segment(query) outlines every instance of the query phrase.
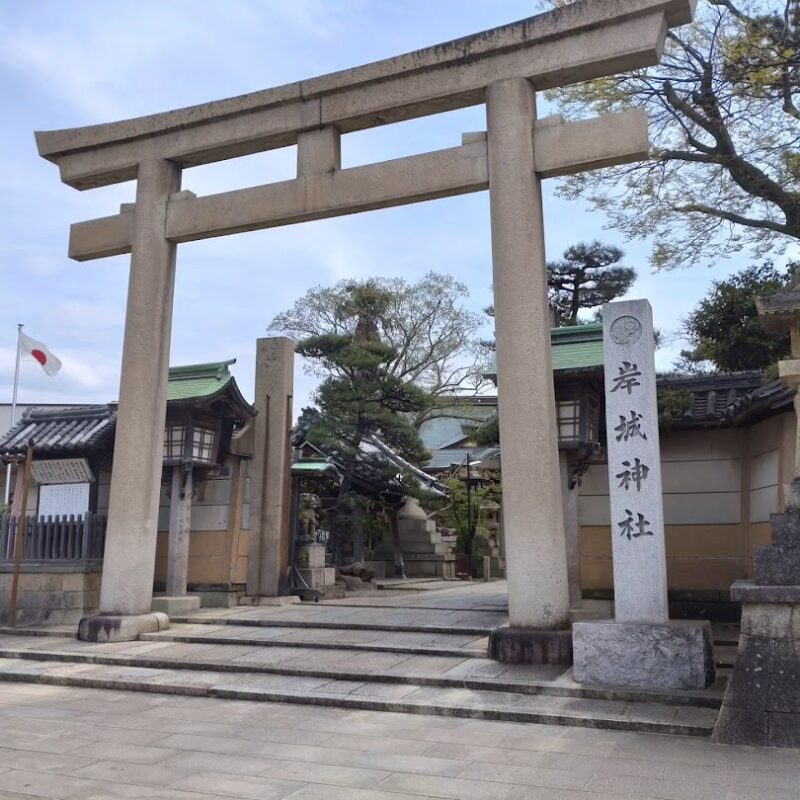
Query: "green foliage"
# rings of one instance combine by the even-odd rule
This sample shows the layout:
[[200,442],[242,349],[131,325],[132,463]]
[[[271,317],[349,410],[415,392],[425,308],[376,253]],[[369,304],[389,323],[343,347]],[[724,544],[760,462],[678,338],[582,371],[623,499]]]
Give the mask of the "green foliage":
[[471,433],[476,444],[480,446],[487,446],[499,443],[499,415],[496,413],[480,426],[474,429]]
[[[559,325],[576,325],[585,321],[579,318],[579,311],[596,309],[591,322],[602,321],[599,307],[625,294],[631,287],[637,276],[634,269],[617,265],[624,256],[624,252],[616,246],[595,240],[589,243],[580,242],[566,249],[562,260],[547,262],[549,305],[557,311]],[[495,340],[482,340],[480,344],[485,351],[493,352],[496,348]],[[484,309],[484,313],[493,318],[495,314],[494,306],[490,305]]]
[[574,325],[579,323],[578,314],[583,309],[596,308],[625,294],[636,279],[636,272],[631,268],[617,265],[625,255],[620,248],[596,240],[589,243],[580,242],[564,251],[562,260],[547,263],[550,305],[556,309],[561,324]]
[[669,429],[673,423],[681,419],[686,412],[691,408],[693,401],[693,395],[691,391],[687,390],[674,390],[660,387],[657,391],[657,407],[659,426],[663,429]]
[[502,490],[498,476],[491,475],[489,480],[484,480],[487,476],[474,470],[474,478],[481,478],[474,481],[468,496],[466,476],[466,467],[461,467],[456,475],[444,481],[450,490],[450,504],[438,514],[439,525],[455,530],[458,538],[458,548],[469,557],[471,570],[473,574],[488,549],[489,528],[487,526],[488,518],[492,505],[501,502]]
[[[673,268],[751,248],[758,257],[771,251],[781,253],[800,237],[800,150],[798,135],[800,88],[800,4],[794,0],[699,0],[694,24],[669,31],[661,64],[550,91],[547,96],[567,118],[577,118],[643,107],[650,118],[651,160],[579,174],[564,181],[557,192],[568,198],[582,197],[608,214],[610,227],[630,238],[650,238],[653,242],[651,261],[656,267]],[[566,0],[549,0],[544,6],[563,6]]]
[[391,293],[374,283],[352,285],[337,311],[342,319],[350,318],[352,334],[332,334],[311,336],[298,342],[296,349],[299,354],[320,364],[329,374],[318,387],[315,399],[323,415],[308,436],[321,443],[337,443],[350,449],[349,458],[353,461],[364,437],[379,433],[382,440],[410,461],[419,461],[427,455],[416,429],[409,423],[407,415],[420,412],[428,406],[427,394],[412,383],[390,373],[389,367],[396,355],[394,348],[380,340],[380,330],[383,318],[392,302]]
[[[469,294],[467,287],[450,276],[430,272],[414,285],[402,279],[376,278],[365,281],[344,280],[331,287],[315,287],[296,301],[291,309],[276,316],[268,329],[302,341],[311,355],[310,372],[320,378],[341,377],[349,372],[351,353],[335,358],[321,358],[324,353],[313,346],[318,342],[326,348],[335,341],[329,337],[353,337],[359,322],[358,304],[381,295],[381,312],[370,319],[376,341],[380,342],[387,356],[382,362],[385,372],[403,382],[410,382],[424,389],[431,398],[444,397],[463,390],[477,391],[483,384],[481,355],[477,335],[484,323],[482,316],[465,308],[464,303]],[[418,426],[425,418],[425,412],[414,420]]]
[[783,288],[789,275],[782,273],[769,263],[752,266],[724,281],[715,281],[707,295],[683,322],[683,332],[692,347],[683,351],[676,368],[687,371],[700,371],[708,364],[721,371],[764,370],[790,351],[788,334],[767,333],[758,318],[755,300],[757,296],[769,294]]

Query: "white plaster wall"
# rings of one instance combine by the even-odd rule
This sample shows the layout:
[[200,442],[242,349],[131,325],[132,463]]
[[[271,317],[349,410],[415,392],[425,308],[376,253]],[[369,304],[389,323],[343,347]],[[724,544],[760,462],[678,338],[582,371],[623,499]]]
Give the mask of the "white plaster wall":
[[778,512],[780,500],[779,483],[779,449],[774,449],[761,454],[751,460],[750,491],[750,522],[764,522],[769,521],[770,514]]
[[768,522],[771,514],[779,512],[781,499],[780,482],[780,449],[782,437],[782,417],[772,417],[752,427],[749,431],[751,451],[749,488],[750,492],[750,508],[749,519],[750,523]]
[[[666,525],[735,524],[740,522],[743,438],[740,430],[663,433],[661,438],[664,511]],[[585,474],[580,488],[578,506],[579,524],[583,526],[607,526],[611,524],[609,509],[607,464],[592,464]]]

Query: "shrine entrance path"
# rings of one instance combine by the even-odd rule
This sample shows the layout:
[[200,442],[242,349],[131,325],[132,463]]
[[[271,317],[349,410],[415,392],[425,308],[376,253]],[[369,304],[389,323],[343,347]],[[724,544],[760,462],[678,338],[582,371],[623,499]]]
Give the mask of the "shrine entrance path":
[[0,724],[4,733],[0,754],[0,798],[29,800],[33,797],[78,800],[110,800],[114,798],[158,798],[162,800],[220,800],[234,798],[305,800],[424,800],[428,798],[457,798],[461,800],[635,800],[639,798],[682,800],[796,800],[800,786],[800,752],[713,745],[702,739],[638,733],[313,706],[25,684],[0,684]]
[[[173,694],[419,714],[708,737],[715,720],[726,678],[724,665],[716,685],[703,692],[661,692],[585,687],[573,681],[570,668],[503,664],[487,659],[488,633],[507,622],[505,581],[413,590],[382,591],[318,604],[204,609],[173,619],[169,630],[143,635],[135,642],[99,644],[78,641],[70,627],[0,630],[0,681]],[[731,653],[729,632],[720,642],[718,661],[725,665]]]

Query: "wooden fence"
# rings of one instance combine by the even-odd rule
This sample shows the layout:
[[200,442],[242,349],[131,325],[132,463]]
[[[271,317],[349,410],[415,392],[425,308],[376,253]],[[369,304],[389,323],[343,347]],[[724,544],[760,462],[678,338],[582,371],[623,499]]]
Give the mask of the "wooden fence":
[[[45,564],[99,561],[103,559],[107,520],[105,516],[89,513],[77,516],[68,516],[26,517],[23,557],[24,563]],[[18,518],[4,514],[0,519],[0,564],[14,562]]]

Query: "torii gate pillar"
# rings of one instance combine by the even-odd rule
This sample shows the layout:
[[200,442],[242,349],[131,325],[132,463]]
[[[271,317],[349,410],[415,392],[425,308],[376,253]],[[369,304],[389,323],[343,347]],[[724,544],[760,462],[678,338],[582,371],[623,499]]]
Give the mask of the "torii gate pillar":
[[176,164],[159,158],[141,162],[138,168],[135,212],[133,216],[131,261],[121,373],[120,397],[114,449],[108,523],[100,597],[100,615],[84,617],[79,624],[79,639],[91,641],[131,640],[141,633],[156,631],[170,626],[166,613],[151,613],[158,511],[161,477],[177,248],[165,235],[169,196],[180,190],[181,170]]
[[502,448],[504,525],[506,540],[510,628],[498,629],[490,639],[490,656],[503,661],[545,663],[562,663],[571,661],[571,634],[569,630],[569,599],[554,394],[548,309],[541,184],[535,166],[535,140],[536,96],[531,83],[522,77],[493,83],[486,89],[488,160],[496,334],[500,438]]

